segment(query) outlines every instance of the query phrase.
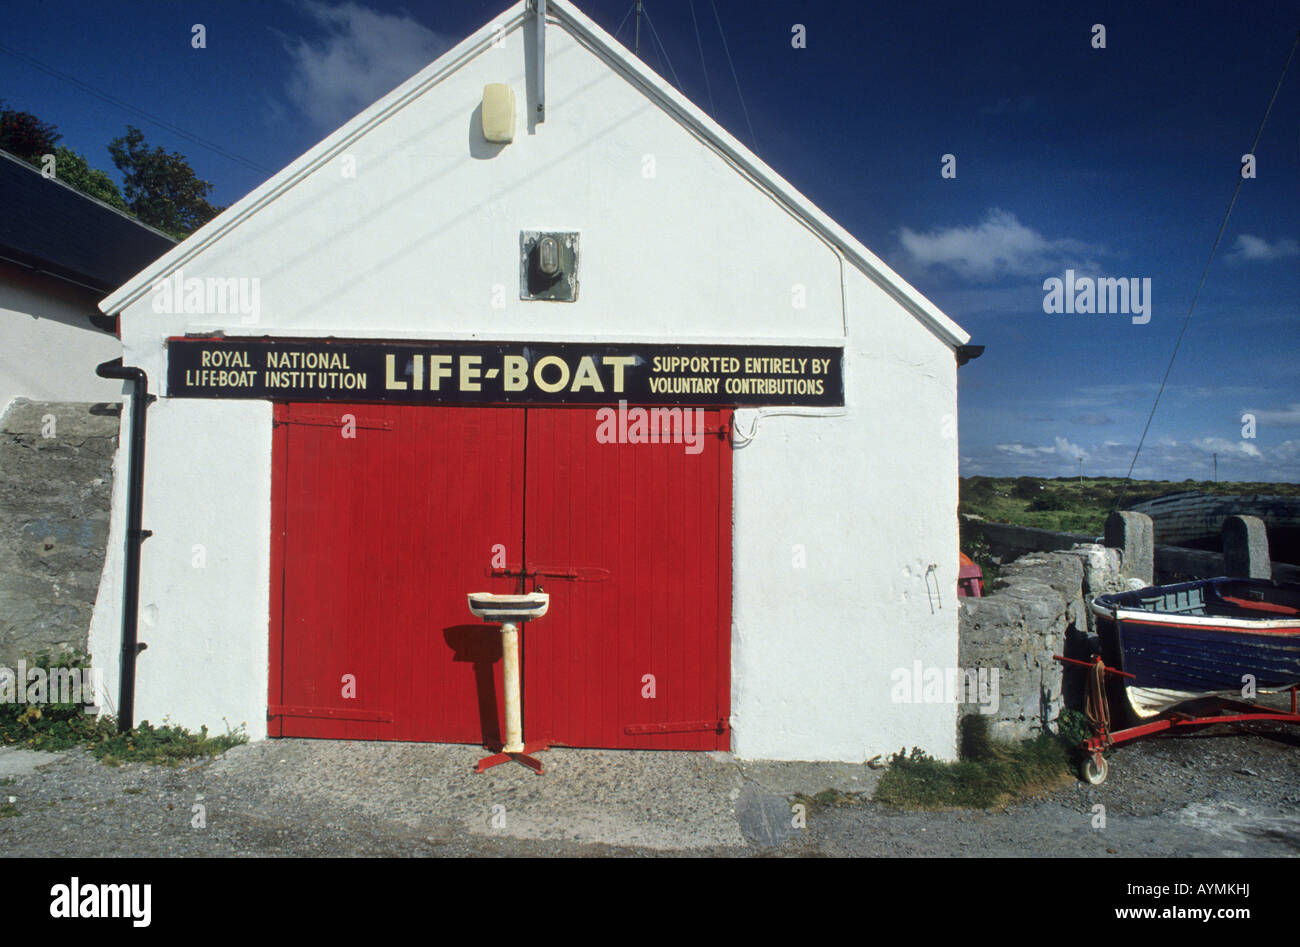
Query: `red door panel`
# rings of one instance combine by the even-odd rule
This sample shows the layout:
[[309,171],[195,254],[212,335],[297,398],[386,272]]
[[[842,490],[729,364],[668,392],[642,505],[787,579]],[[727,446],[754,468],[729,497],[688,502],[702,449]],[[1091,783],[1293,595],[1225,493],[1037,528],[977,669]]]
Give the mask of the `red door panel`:
[[[528,409],[525,547],[528,570],[541,572],[534,581],[552,594],[548,616],[524,627],[523,646],[524,737],[578,746],[661,749],[727,750],[730,678],[731,448],[719,429],[730,420],[730,411],[704,410],[706,434],[700,454],[689,454],[682,443],[628,444],[598,443],[596,409],[547,407]],[[576,578],[544,574],[567,571],[579,573]]]
[[[273,593],[273,629],[270,698],[272,735],[494,744],[501,731],[500,638],[495,628],[476,621],[466,609],[467,592],[513,590],[510,580],[486,576],[496,543],[504,547],[507,563],[517,565],[522,555],[524,413],[522,409],[391,405],[276,405],[273,563],[283,582]],[[355,697],[344,696],[345,674],[355,680]],[[355,425],[353,438],[343,436],[349,415]]]

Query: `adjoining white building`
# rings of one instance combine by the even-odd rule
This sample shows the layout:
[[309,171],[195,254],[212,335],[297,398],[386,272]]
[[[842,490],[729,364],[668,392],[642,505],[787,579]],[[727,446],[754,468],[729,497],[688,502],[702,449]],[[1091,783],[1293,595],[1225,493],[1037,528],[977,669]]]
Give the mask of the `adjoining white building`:
[[0,307],[0,415],[15,398],[54,402],[118,402],[122,384],[95,376],[95,365],[121,355],[121,344],[112,334],[92,324],[91,317],[99,318],[98,301],[176,243],[170,237],[42,172],[19,158],[0,151]]
[[[746,758],[861,761],[912,744],[945,759],[955,755],[955,704],[895,701],[895,670],[957,665],[957,367],[970,337],[835,222],[566,0],[550,0],[542,27],[531,3],[517,3],[105,298],[101,310],[119,319],[126,367],[142,370],[150,393],[143,463],[138,638],[133,717],[197,727],[245,724],[250,736],[312,736],[494,744],[500,740],[500,637],[466,611],[466,593],[546,587],[551,611],[523,631],[524,724],[528,737],[579,747],[729,749]],[[109,551],[90,646],[117,709],[128,545],[128,478],[118,475]],[[132,464],[129,413],[124,411],[119,471]]]

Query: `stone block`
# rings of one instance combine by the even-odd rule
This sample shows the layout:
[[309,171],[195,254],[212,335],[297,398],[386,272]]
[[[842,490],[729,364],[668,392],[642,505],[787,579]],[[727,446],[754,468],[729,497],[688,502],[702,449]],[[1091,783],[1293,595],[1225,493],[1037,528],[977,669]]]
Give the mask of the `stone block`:
[[1268,579],[1272,577],[1272,571],[1266,527],[1262,519],[1254,516],[1239,516],[1227,516],[1222,526],[1221,534],[1227,574],[1234,577]]
[[1139,579],[1146,585],[1154,584],[1154,532],[1151,518],[1145,514],[1129,511],[1113,511],[1107,518],[1105,525],[1105,546],[1119,550],[1121,559],[1121,578],[1126,579]]

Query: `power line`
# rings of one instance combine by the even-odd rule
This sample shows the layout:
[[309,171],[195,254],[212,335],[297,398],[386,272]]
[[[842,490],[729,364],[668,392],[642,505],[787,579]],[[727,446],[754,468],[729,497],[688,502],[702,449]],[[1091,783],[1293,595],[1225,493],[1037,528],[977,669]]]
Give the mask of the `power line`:
[[616,40],[632,11],[636,6],[635,0],[629,7],[623,18],[613,35]]
[[703,49],[701,35],[698,26],[694,4],[694,0],[690,0],[690,9],[695,36],[697,43],[697,47],[699,51],[710,108],[710,115],[716,119],[716,109],[712,98],[710,81],[708,75],[706,62]]
[[[1229,205],[1221,223],[1172,353],[1125,480],[1126,485],[1130,480],[1139,455],[1150,427],[1195,307],[1207,278],[1210,267],[1245,179],[1238,168],[1237,180]],[[1253,141],[1249,154],[1255,153],[1273,106],[1300,41],[1300,31],[1298,31]],[[1121,508],[1125,492],[1122,488],[1114,509]]]
[[664,60],[673,76],[675,84],[679,90],[684,90],[679,78],[677,75],[666,50],[666,48],[662,42],[647,9],[645,13],[647,23],[650,27],[651,33],[661,52]]
[[89,95],[132,113],[197,145],[267,176],[271,175],[273,171],[239,155],[229,152],[216,144],[186,131],[167,121],[128,103],[102,92],[72,76],[0,43],[0,50],[48,74],[73,85]]
[[725,36],[720,16],[718,12],[715,0],[710,1],[719,30],[724,50],[736,87],[742,109],[751,137],[751,143],[754,150],[758,148],[754,131],[743,97],[738,78]]

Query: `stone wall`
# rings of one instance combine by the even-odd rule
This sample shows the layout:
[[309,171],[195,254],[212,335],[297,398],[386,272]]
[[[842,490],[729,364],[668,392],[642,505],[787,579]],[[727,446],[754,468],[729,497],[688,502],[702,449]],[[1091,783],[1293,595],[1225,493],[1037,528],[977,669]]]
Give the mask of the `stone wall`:
[[[991,735],[1006,741],[1034,736],[1056,720],[1067,698],[1063,665],[1052,658],[1056,654],[1074,656],[1093,629],[1086,603],[1093,597],[1127,588],[1120,576],[1119,551],[1094,544],[1079,544],[1068,550],[1027,554],[1003,567],[1001,577],[979,598],[960,598],[959,663],[963,669],[981,668],[998,669],[999,699],[994,712],[988,715]],[[962,703],[961,714],[982,713],[978,704]]]
[[[962,514],[961,529],[963,537],[982,539],[995,559],[1001,562],[1007,562],[1028,553],[1051,551],[1065,551],[1081,544],[1089,546],[1091,537],[1082,534],[1059,532],[988,521],[970,514]],[[1233,574],[1222,552],[1161,545],[1154,546],[1154,579],[1159,585],[1215,576]],[[1300,582],[1300,566],[1273,560],[1271,564],[1271,576],[1275,581]]]
[[961,530],[963,537],[981,538],[988,547],[991,555],[1005,563],[1028,553],[1067,550],[1078,544],[1090,543],[1095,537],[1083,534],[1060,532],[989,521],[971,514],[962,514],[961,519]]
[[120,405],[29,401],[16,399],[0,419],[0,666],[13,667],[20,658],[43,651],[86,650],[88,628],[102,570],[107,539],[114,458],[119,428]]

